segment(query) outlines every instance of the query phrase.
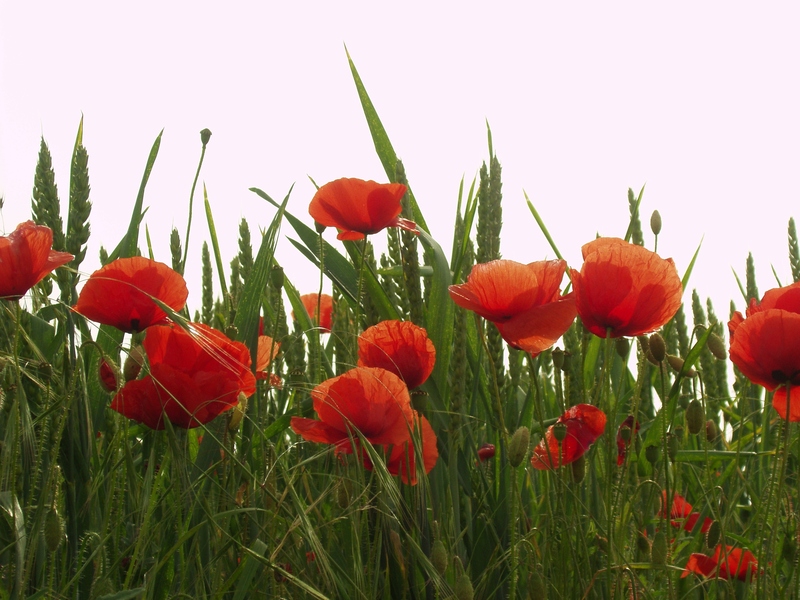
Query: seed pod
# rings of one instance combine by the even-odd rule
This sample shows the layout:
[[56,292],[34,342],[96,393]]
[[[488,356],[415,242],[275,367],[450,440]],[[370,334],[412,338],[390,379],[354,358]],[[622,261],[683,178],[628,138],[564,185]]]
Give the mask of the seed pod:
[[662,226],[662,221],[661,216],[658,210],[654,210],[651,216],[650,221],[651,230],[654,235],[658,236],[661,230]]
[[518,467],[525,459],[528,453],[528,449],[530,444],[530,431],[526,426],[520,426],[513,435],[509,443],[508,450],[508,456],[509,462],[512,467]]
[[337,487],[337,503],[339,507],[343,510],[349,506],[350,502],[350,497],[349,486],[344,480],[340,480],[340,481]]
[[444,576],[449,562],[449,558],[448,553],[441,539],[436,539],[431,547],[430,560],[436,570],[440,575]]
[[208,128],[204,128],[200,133],[201,137],[201,142],[203,146],[206,146],[208,143],[212,134],[212,133]]
[[680,441],[678,437],[673,434],[669,434],[667,441],[667,449],[668,457],[670,462],[674,463],[678,452],[680,448]]
[[44,537],[46,546],[50,552],[55,552],[58,548],[64,535],[64,528],[60,517],[55,508],[51,508],[47,513],[45,517],[44,530]]
[[551,353],[551,356],[553,364],[556,369],[562,369],[564,362],[564,351],[559,348],[554,348]]
[[647,537],[643,534],[639,534],[636,539],[637,549],[646,561],[650,556],[651,546],[650,542]]
[[412,405],[414,409],[421,413],[425,413],[427,407],[428,401],[428,395],[426,391],[416,389],[410,393]]
[[705,424],[706,438],[708,442],[713,442],[716,438],[718,434],[718,429],[715,422],[709,418]]
[[135,380],[138,376],[144,363],[143,348],[139,345],[131,347],[123,366],[123,377],[126,383]]
[[649,338],[649,345],[650,353],[657,363],[663,362],[666,356],[666,344],[662,336],[658,333],[654,333]]
[[465,572],[463,572],[458,578],[455,584],[455,596],[456,600],[473,600],[474,596],[474,592],[472,584],[469,577]]
[[660,450],[659,446],[654,445],[650,445],[645,448],[645,456],[648,462],[652,465],[656,464],[659,459],[660,455]]
[[668,545],[666,536],[664,532],[660,531],[655,534],[651,548],[651,562],[656,565],[665,565],[667,561]]
[[628,339],[624,337],[618,337],[615,341],[615,349],[617,353],[620,357],[624,359],[628,356],[630,349],[630,343]]
[[715,548],[719,543],[721,535],[721,527],[718,521],[713,521],[710,526],[706,534],[706,546],[711,549]]
[[724,341],[716,334],[712,332],[707,341],[707,347],[713,356],[719,360],[725,360],[727,357],[727,353]]
[[547,583],[543,575],[538,568],[532,570],[529,579],[529,593],[528,597],[539,600],[547,600]]
[[553,434],[556,440],[560,443],[566,438],[567,432],[567,427],[565,423],[556,423],[552,426],[553,428]]
[[283,268],[277,265],[273,265],[269,275],[270,285],[276,290],[282,290],[285,278]]
[[704,428],[705,422],[705,414],[702,404],[698,399],[693,399],[686,408],[686,421],[688,430],[691,434],[696,435]]
[[[684,365],[684,360],[676,356],[668,355],[667,357],[667,361],[674,371],[675,369],[676,373],[681,371]],[[690,368],[685,374],[686,377],[695,377],[697,373],[693,368]]]
[[571,463],[572,477],[574,483],[580,483],[584,479],[586,472],[586,464],[585,455],[581,455],[578,459]]

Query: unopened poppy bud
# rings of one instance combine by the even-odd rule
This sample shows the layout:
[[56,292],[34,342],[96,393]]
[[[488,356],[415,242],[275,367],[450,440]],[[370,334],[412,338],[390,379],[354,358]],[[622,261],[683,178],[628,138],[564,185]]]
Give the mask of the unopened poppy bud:
[[44,528],[44,538],[48,551],[55,552],[58,548],[64,536],[64,529],[63,524],[59,515],[55,508],[51,508],[46,514]]
[[478,449],[477,453],[480,461],[483,462],[492,458],[495,456],[495,444],[485,443]]
[[552,359],[553,364],[555,368],[561,370],[563,366],[564,362],[564,351],[559,348],[554,348],[551,353]]
[[666,345],[662,336],[658,333],[653,333],[649,339],[649,346],[650,352],[655,360],[659,363],[663,362],[666,356]]
[[553,426],[553,434],[556,440],[560,443],[566,438],[567,432],[567,425],[564,423],[555,423]]
[[660,455],[660,448],[655,445],[650,445],[645,448],[645,456],[648,462],[652,465],[656,464],[659,459]]
[[677,454],[680,448],[680,441],[677,435],[669,434],[667,441],[667,451],[670,462],[674,463],[676,459]]
[[651,548],[651,562],[656,565],[666,565],[667,559],[668,545],[666,535],[663,531],[660,531],[655,534]]
[[628,339],[624,337],[619,337],[615,339],[615,349],[617,353],[620,357],[624,359],[627,357],[630,350],[630,343]]
[[443,576],[445,574],[449,561],[449,557],[446,549],[441,539],[436,539],[431,548],[430,559],[432,564],[438,573]]
[[473,600],[474,596],[474,590],[470,579],[466,572],[462,572],[456,581],[454,591],[456,600]]
[[660,214],[658,210],[654,210],[651,216],[650,221],[651,230],[656,237],[660,233],[662,226],[662,219]]
[[537,567],[531,572],[529,580],[529,593],[528,597],[537,599],[546,600],[547,598],[547,583],[543,575]]
[[715,548],[718,544],[720,540],[721,534],[721,527],[719,521],[713,521],[710,526],[706,534],[706,546],[711,549]]
[[204,129],[200,131],[202,145],[205,146],[207,145],[209,141],[212,134],[212,133],[208,128],[204,128]]
[[117,376],[116,371],[118,370],[114,367],[109,359],[102,357],[98,367],[98,375],[101,386],[108,392],[115,392],[117,389]]
[[509,443],[508,450],[508,456],[509,462],[512,467],[517,467],[524,461],[527,456],[530,442],[530,430],[525,426],[521,426],[514,433]]
[[228,426],[229,431],[235,430],[239,425],[246,411],[248,402],[247,396],[241,391],[238,396],[238,404],[233,408]]
[[283,268],[275,264],[270,271],[270,283],[274,289],[279,290],[283,288],[285,277]]
[[123,367],[123,377],[126,383],[135,380],[138,376],[144,363],[144,357],[142,352],[143,348],[137,345],[131,348],[125,361]]
[[[684,360],[676,356],[668,355],[667,360],[668,363],[675,372],[680,372],[684,365]],[[697,373],[693,368],[689,368],[685,374],[686,377],[695,377]]]
[[349,506],[350,502],[350,493],[348,484],[342,479],[337,487],[337,503],[340,508],[344,510]]
[[571,463],[572,479],[575,484],[580,483],[584,479],[586,472],[586,464],[585,455],[581,455],[578,459]]
[[649,557],[651,548],[650,542],[646,536],[647,535],[639,534],[636,540],[637,548],[641,554],[645,557]]
[[705,422],[705,414],[702,404],[698,399],[693,399],[686,408],[686,421],[689,432],[694,435],[698,434],[704,428]]
[[717,334],[712,332],[707,341],[707,347],[713,356],[719,360],[725,360],[727,357],[727,353],[724,341]]
[[713,442],[716,438],[718,434],[718,429],[715,422],[709,418],[705,424],[706,438],[708,442]]

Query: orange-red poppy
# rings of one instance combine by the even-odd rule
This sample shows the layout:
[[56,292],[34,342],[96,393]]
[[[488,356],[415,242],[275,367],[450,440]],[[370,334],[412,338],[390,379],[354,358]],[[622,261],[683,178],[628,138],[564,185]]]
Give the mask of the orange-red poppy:
[[[332,323],[333,299],[329,294],[310,293],[301,295],[300,299],[304,306],[312,322],[316,322],[317,308],[319,304],[319,323],[318,325],[323,332],[329,333],[331,329]],[[292,317],[294,320],[294,312],[292,312]]]
[[32,221],[27,221],[18,225],[12,233],[7,236],[0,236],[0,298],[12,300],[19,299],[47,275],[57,268],[73,260],[72,254],[52,250],[53,235],[51,229],[45,226],[37,225]]
[[177,312],[184,307],[188,294],[187,286],[182,276],[165,264],[142,257],[131,257],[114,260],[92,274],[86,282],[73,309],[92,321],[113,326],[125,332],[143,331],[152,325],[168,323],[167,316],[155,299]]
[[277,375],[270,373],[269,368],[272,362],[278,354],[280,350],[280,343],[275,341],[269,336],[259,334],[258,339],[256,369],[256,379],[269,379],[271,384],[275,387],[281,386],[281,380]]
[[351,453],[356,448],[366,467],[371,469],[372,465],[364,452],[359,449],[359,439],[355,433],[356,429],[373,445],[391,449],[386,465],[393,474],[400,474],[405,482],[416,483],[416,474],[413,441],[415,437],[421,440],[424,469],[428,471],[432,468],[438,454],[435,434],[427,421],[413,410],[408,389],[404,382],[395,374],[380,368],[357,367],[339,376],[329,379],[317,386],[312,392],[314,408],[320,420],[297,417],[291,419],[291,428],[306,440],[335,445],[336,453]]
[[244,344],[231,340],[221,332],[200,323],[189,323],[190,331],[174,325],[152,327],[147,330],[143,346],[150,365],[149,374],[142,378],[127,382],[112,400],[111,408],[131,419],[139,421],[153,429],[163,429],[166,417],[175,427],[192,428],[207,423],[223,412],[237,405],[240,392],[250,397],[256,390],[255,378],[250,369],[250,352]]
[[749,550],[727,546],[723,553],[723,545],[718,545],[713,556],[697,553],[692,553],[681,577],[687,577],[691,572],[706,577],[714,577],[718,576],[723,579],[730,579],[734,578],[745,582],[749,575],[754,579],[758,573],[758,564],[756,558]]
[[[634,420],[633,415],[629,415],[620,425],[618,429],[616,440],[618,452],[617,462],[617,466],[621,466],[624,462],[627,455],[627,450],[639,432],[640,426],[639,422]],[[623,433],[626,427],[629,434],[627,441]]]
[[[746,319],[737,311],[729,323],[731,338],[729,353],[731,360],[747,378],[771,391],[775,390],[773,397],[773,406],[782,418],[792,421],[800,421],[800,394],[796,391],[800,385],[800,282],[789,286],[769,290],[759,304],[753,299],[746,312]],[[790,399],[786,389],[791,390]]]
[[552,346],[566,331],[574,320],[576,312],[573,294],[561,295],[559,287],[566,269],[566,262],[562,260],[542,261],[524,264],[509,260],[496,260],[475,265],[464,284],[450,286],[449,293],[454,302],[463,308],[470,310],[495,324],[505,340],[514,347],[536,355]]
[[385,184],[353,178],[341,178],[324,185],[317,190],[309,206],[309,212],[315,222],[324,226],[336,227],[339,231],[337,238],[341,240],[361,240],[367,235],[376,233],[387,227],[399,227],[417,233],[416,224],[399,216],[402,210],[401,200],[406,191],[406,186],[398,183]]
[[599,337],[637,336],[660,328],[672,318],[681,305],[682,284],[672,259],[663,259],[653,252],[642,247],[617,238],[599,238],[582,246],[584,262],[580,271],[571,269],[572,281],[576,297],[577,312],[586,328]]
[[383,368],[399,376],[410,389],[416,388],[426,381],[434,368],[435,360],[435,349],[424,328],[420,327],[409,321],[387,320],[370,327],[359,336],[358,345],[358,366]]
[[[554,469],[573,462],[582,456],[604,431],[606,423],[606,416],[599,408],[586,404],[579,404],[571,407],[558,418],[555,424],[548,428],[544,437],[534,449],[531,462],[533,467],[540,470]],[[560,424],[564,424],[566,428],[564,440],[559,443],[555,433],[555,427]]]
[[[700,517],[700,513],[693,511],[693,507],[684,497],[675,492],[670,510],[670,524],[675,527],[682,527],[685,531],[690,532],[694,529],[696,524]],[[714,521],[706,516],[701,527],[701,532],[706,533]],[[666,490],[662,490],[662,503],[659,516],[665,518]]]

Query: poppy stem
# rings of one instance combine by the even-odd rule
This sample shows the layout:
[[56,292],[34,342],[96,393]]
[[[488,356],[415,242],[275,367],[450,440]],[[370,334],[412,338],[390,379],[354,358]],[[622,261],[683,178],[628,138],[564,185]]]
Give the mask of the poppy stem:
[[179,272],[182,276],[185,271],[185,267],[189,245],[189,236],[191,228],[192,215],[193,211],[193,199],[201,170],[206,150],[206,141],[202,145],[201,155],[191,189],[190,196],[189,209],[187,221],[187,229],[186,236],[184,240],[184,254],[180,266]]

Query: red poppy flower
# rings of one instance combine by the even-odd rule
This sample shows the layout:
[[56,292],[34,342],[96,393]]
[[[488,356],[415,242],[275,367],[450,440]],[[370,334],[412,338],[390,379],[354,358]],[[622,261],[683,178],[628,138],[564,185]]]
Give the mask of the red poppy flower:
[[404,380],[408,388],[413,389],[425,382],[433,370],[435,361],[435,349],[424,328],[420,327],[409,321],[387,320],[370,327],[361,334],[358,341],[359,367],[379,367],[394,373]]
[[555,425],[548,427],[545,436],[534,449],[531,462],[533,467],[540,470],[554,469],[573,462],[582,456],[604,431],[606,423],[606,415],[599,409],[589,404],[579,404],[571,407],[559,417],[556,424],[566,424],[566,434],[562,442],[558,442],[554,432]]
[[153,299],[157,300],[178,312],[184,307],[189,292],[182,276],[165,264],[142,257],[133,257],[114,260],[92,274],[85,284],[73,309],[92,321],[113,326],[125,332],[142,331],[152,325],[167,323],[167,315]]
[[414,444],[418,438],[421,443],[422,449],[423,467],[426,473],[429,473],[438,460],[437,438],[427,419],[413,410],[415,428],[408,442],[392,446],[391,453],[387,460],[387,470],[394,475],[400,475],[402,481],[407,484],[414,485],[418,483],[416,468],[417,457]]
[[263,379],[269,379],[271,384],[275,387],[281,386],[281,379],[276,375],[269,372],[270,365],[280,351],[280,343],[274,341],[271,337],[263,335],[258,335],[258,341],[256,371],[256,378],[260,380]]
[[[318,302],[320,307],[319,324],[320,329],[325,333],[329,333],[331,328],[332,322],[333,299],[331,295],[313,293],[300,296],[300,299],[304,306],[312,322],[315,322]],[[292,317],[294,320],[294,312],[292,312]]]
[[496,260],[474,266],[465,284],[450,286],[449,293],[454,302],[463,308],[470,310],[495,324],[505,340],[514,347],[536,355],[549,348],[560,338],[573,322],[576,314],[574,297],[571,293],[561,297],[559,287],[566,268],[566,262],[561,260],[543,261],[524,264],[509,260]]
[[587,329],[599,337],[637,336],[660,328],[672,318],[681,305],[682,285],[672,259],[663,259],[656,254],[642,247],[617,238],[599,238],[581,247],[584,261],[581,271],[571,270],[576,300],[577,311]]
[[496,452],[495,445],[488,443],[484,443],[477,451],[478,457],[480,462],[484,462],[494,457]]
[[[800,392],[795,391],[800,384],[800,282],[789,286],[768,290],[759,304],[753,299],[746,312],[746,319],[737,311],[729,323],[731,338],[729,353],[731,360],[747,378],[771,391],[775,390],[773,406],[782,418],[792,421],[800,421]],[[787,387],[791,390],[791,399],[788,398]]]
[[[634,419],[633,415],[629,415],[620,425],[618,429],[616,440],[618,451],[617,466],[621,466],[624,462],[627,454],[627,449],[640,430],[640,426],[637,420],[634,424]],[[624,439],[623,432],[626,427],[630,435],[627,440]]]
[[101,358],[99,365],[99,370],[98,374],[101,385],[107,392],[115,392],[117,389],[117,377],[114,370],[106,358]]
[[416,224],[399,216],[402,210],[401,200],[406,191],[406,186],[398,183],[379,184],[375,182],[352,178],[342,178],[323,185],[316,192],[309,206],[309,213],[316,222],[322,225],[339,228],[338,240],[362,240],[366,235],[376,233],[387,227],[399,227],[417,233]]
[[[700,512],[693,512],[693,507],[684,497],[676,493],[673,496],[673,500],[670,511],[670,524],[674,527],[682,527],[686,532],[692,532],[700,516]],[[701,527],[701,532],[706,533],[714,521],[706,516]],[[662,493],[662,504],[659,515],[661,517],[665,517],[666,493],[666,489]]]
[[52,250],[53,235],[51,229],[45,226],[36,225],[33,221],[27,221],[18,225],[14,231],[7,236],[0,236],[0,298],[12,300],[19,299],[47,275],[57,268],[73,260],[74,256],[68,253]]
[[684,571],[681,577],[687,577],[691,572],[706,577],[715,577],[718,573],[719,578],[728,579],[735,578],[742,581],[746,581],[750,573],[754,579],[757,575],[758,565],[755,556],[748,550],[744,550],[730,546],[725,546],[725,551],[723,556],[723,545],[718,545],[713,556],[696,553],[691,554]]
[[112,400],[111,408],[130,418],[141,422],[153,429],[163,429],[165,416],[175,427],[192,428],[207,423],[223,412],[237,405],[240,392],[250,397],[255,391],[255,378],[250,369],[250,353],[245,345],[231,340],[222,333],[203,324],[190,323],[191,332],[174,325],[152,327],[147,330],[143,346],[150,364],[149,374],[141,379],[128,381]]

